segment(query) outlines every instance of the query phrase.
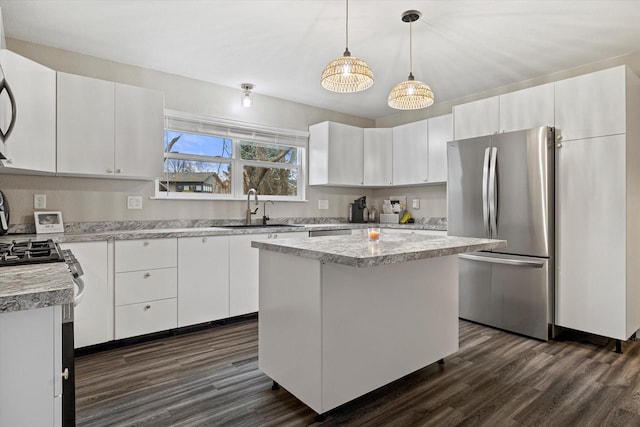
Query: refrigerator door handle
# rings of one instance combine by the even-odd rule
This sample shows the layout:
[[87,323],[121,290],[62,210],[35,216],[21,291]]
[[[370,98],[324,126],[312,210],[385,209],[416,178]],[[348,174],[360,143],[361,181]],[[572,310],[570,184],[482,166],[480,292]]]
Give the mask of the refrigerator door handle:
[[491,237],[496,237],[498,233],[497,228],[497,178],[496,170],[497,166],[497,147],[491,147],[491,153],[489,169],[488,201],[489,209],[489,218]]
[[489,208],[488,201],[489,197],[488,193],[489,181],[489,175],[490,153],[491,148],[489,146],[485,151],[483,163],[482,193],[483,219],[484,228],[486,237],[490,237],[489,218]]
[[544,262],[511,259],[507,258],[503,258],[489,257],[480,255],[470,254],[459,254],[459,258],[483,262],[516,266],[528,267],[537,268],[541,268],[544,266]]

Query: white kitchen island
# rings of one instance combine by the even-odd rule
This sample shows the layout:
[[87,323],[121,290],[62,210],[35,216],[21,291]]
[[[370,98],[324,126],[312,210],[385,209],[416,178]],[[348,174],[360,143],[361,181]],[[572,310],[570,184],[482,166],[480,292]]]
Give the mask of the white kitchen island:
[[506,241],[486,239],[383,233],[378,243],[369,242],[366,236],[338,236],[301,239],[284,239],[252,242],[252,246],[259,249],[259,369],[319,414],[323,414],[330,410],[454,353],[458,350],[458,253],[506,247]]

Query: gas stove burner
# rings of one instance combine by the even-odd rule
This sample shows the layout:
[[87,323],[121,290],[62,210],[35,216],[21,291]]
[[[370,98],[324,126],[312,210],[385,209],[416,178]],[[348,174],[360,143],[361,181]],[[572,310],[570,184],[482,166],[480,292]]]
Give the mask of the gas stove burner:
[[28,240],[19,242],[15,241],[8,243],[0,243],[0,266],[10,266],[14,265],[64,261],[64,257],[57,243],[50,239],[38,241]]

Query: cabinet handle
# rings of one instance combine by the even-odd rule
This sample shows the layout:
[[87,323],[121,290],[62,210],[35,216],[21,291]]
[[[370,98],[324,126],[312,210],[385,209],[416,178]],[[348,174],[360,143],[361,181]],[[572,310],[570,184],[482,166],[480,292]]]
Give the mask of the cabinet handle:
[[113,173],[113,169],[109,168],[107,170],[106,168],[106,173],[110,173],[109,174]]
[[206,238],[208,237],[203,237],[202,240],[203,243],[206,243],[208,239]]
[[557,135],[556,138],[557,141],[561,141],[563,138],[563,136],[561,135]]
[[123,172],[122,169],[118,169],[120,168],[116,169],[116,173],[122,173]]
[[562,144],[561,143],[557,143],[556,146],[558,148],[562,148]]
[[277,239],[278,237],[278,235],[277,234],[273,234],[273,239]]
[[150,310],[151,306],[152,305],[149,304],[145,305],[144,310],[145,311],[146,311]]
[[68,380],[69,378],[69,370],[68,368],[64,368],[64,369],[61,374],[61,375],[64,380]]
[[149,242],[147,241],[146,240],[143,244],[143,246],[147,247],[148,245],[149,247]]
[[147,279],[148,278],[152,275],[148,272],[146,272],[145,274],[144,272],[143,278]]

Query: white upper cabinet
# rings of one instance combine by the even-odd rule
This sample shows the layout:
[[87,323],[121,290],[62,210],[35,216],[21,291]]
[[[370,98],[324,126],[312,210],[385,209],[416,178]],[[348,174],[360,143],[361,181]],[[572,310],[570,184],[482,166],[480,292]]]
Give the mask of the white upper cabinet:
[[527,129],[544,126],[554,126],[554,84],[550,83],[525,89],[464,104],[454,106],[455,137],[456,140]]
[[115,175],[124,177],[141,178],[153,178],[162,176],[163,164],[164,104],[164,95],[160,92],[132,86],[115,83]]
[[453,114],[446,115],[430,118],[428,124],[428,181],[433,183],[442,182],[446,182],[447,178],[447,159],[446,144],[453,139]]
[[[56,171],[56,72],[3,48],[0,52],[0,64],[4,73],[6,82],[13,94],[15,109],[15,120],[13,129],[6,139],[6,159],[0,161],[6,172],[13,170],[23,170],[52,173]],[[7,133],[12,117],[12,109],[7,90],[3,90],[0,94],[0,128],[3,132]]]
[[554,83],[549,83],[505,94],[499,96],[499,132],[508,132],[528,129],[545,126],[554,126]]
[[58,170],[60,174],[149,179],[161,176],[163,164],[164,98],[162,93],[142,88],[65,73],[58,73],[58,98],[57,102],[58,114],[58,144],[57,148]]
[[458,140],[480,136],[495,134],[499,131],[499,96],[483,99],[463,104],[457,105],[453,107],[454,121],[454,138]]
[[363,179],[364,185],[371,186],[388,186],[392,184],[392,152],[393,132],[391,128],[364,128],[364,174]]
[[556,82],[555,87],[555,113],[556,137],[565,141],[593,137],[620,134],[626,132],[626,70],[625,65],[604,70]]
[[363,185],[363,128],[332,122],[323,122],[309,126],[309,185],[332,185],[355,186]]
[[427,183],[429,179],[428,172],[428,120],[423,120],[399,126],[393,128],[393,185],[401,185],[422,184]]
[[58,72],[57,77],[58,92],[57,101],[58,116],[57,139],[57,169],[59,173],[70,174],[104,175],[108,176],[114,174],[114,135],[115,121],[114,110],[115,106],[114,89],[114,83],[82,76]]

